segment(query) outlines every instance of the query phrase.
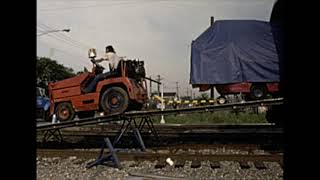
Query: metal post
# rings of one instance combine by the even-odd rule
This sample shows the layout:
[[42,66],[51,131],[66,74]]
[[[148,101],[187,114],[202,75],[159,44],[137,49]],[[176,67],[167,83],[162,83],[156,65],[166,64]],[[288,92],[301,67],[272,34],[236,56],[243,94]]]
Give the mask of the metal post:
[[210,18],[210,26],[212,26],[214,22],[214,17],[212,15]]
[[139,128],[134,128],[133,131],[135,136],[141,147],[142,151],[146,151],[146,149],[143,141],[140,133],[138,129]]
[[[163,89],[164,83],[162,83],[161,90],[161,111],[165,110],[164,109],[164,104],[163,93]],[[161,115],[161,119],[160,122],[161,124],[165,124],[165,122],[164,115]]]
[[[212,86],[210,90],[210,98],[214,100],[214,86]],[[210,26],[213,26],[214,21],[214,17],[212,15],[210,18]]]
[[210,90],[210,98],[213,99],[214,99],[214,86],[212,86]]
[[116,167],[120,169],[121,169],[121,165],[119,160],[116,154],[116,150],[113,148],[112,144],[109,139],[108,137],[104,139],[106,144],[107,144],[108,147],[110,151],[110,155],[112,156]]
[[56,116],[56,114],[53,114],[52,119],[52,124],[54,124],[58,122]]
[[[150,91],[149,89],[150,95],[150,100],[152,97],[152,82],[150,79],[149,84],[150,82],[149,86],[150,84]],[[151,75],[150,78],[151,79]]]
[[176,84],[176,89],[177,93],[176,91],[177,95],[178,100],[180,100],[179,91],[179,86],[177,81]]
[[[158,83],[158,95],[160,95],[160,84]],[[160,75],[158,75],[158,82],[160,82],[161,80]]]

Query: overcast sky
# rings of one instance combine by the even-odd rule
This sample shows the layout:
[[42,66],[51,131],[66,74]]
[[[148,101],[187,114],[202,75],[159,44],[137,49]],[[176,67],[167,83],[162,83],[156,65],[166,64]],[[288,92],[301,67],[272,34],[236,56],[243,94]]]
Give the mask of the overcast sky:
[[90,70],[92,66],[87,56],[88,48],[92,47],[98,49],[98,56],[103,56],[105,45],[113,45],[116,51],[119,56],[126,56],[127,58],[144,60],[147,73],[147,75],[155,79],[158,74],[164,78],[165,91],[176,91],[176,82],[179,82],[179,93],[186,95],[188,88],[190,96],[191,85],[189,85],[190,73],[190,49],[191,41],[195,39],[210,26],[210,16],[214,16],[215,20],[230,19],[242,19],[261,20],[268,21],[270,17],[272,8],[275,0],[37,0],[37,33],[40,34],[49,30],[54,30],[68,28],[72,30],[68,33],[64,32],[49,33],[41,36],[37,36],[37,56],[51,57],[60,63],[77,71],[82,70],[84,66]]

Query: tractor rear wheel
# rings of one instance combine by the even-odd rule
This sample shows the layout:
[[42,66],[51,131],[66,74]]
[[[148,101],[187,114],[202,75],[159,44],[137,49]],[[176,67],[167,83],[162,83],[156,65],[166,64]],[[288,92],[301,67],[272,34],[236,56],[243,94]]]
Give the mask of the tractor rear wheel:
[[66,121],[73,120],[75,115],[75,112],[71,104],[67,102],[63,102],[65,103],[59,103],[56,108],[56,111],[55,112],[57,116],[57,120],[62,121]]
[[126,111],[128,107],[129,101],[128,95],[126,91],[123,89],[119,87],[112,87],[110,88],[109,88],[105,91],[104,92],[101,97],[100,105],[104,112],[112,114],[115,113],[122,113]]

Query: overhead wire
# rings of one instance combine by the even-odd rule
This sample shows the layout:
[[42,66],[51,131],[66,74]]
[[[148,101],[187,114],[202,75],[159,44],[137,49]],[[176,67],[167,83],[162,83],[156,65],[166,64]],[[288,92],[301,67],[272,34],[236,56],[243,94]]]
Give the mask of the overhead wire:
[[[67,41],[84,49],[87,50],[91,48],[93,47],[82,42],[75,40],[68,36],[64,34],[59,33],[58,35],[56,32],[55,36],[56,36]],[[39,22],[39,25],[45,28],[47,29],[45,30],[53,30],[53,28],[49,26],[44,24],[44,23]],[[103,52],[98,49],[96,50],[102,54],[104,54],[104,52]]]
[[[66,34],[62,34],[58,33],[60,34],[55,34],[56,36],[60,36],[59,37],[71,42],[72,43],[73,43],[85,48],[88,48],[89,46],[79,42],[80,41],[77,41],[68,36],[64,35]],[[46,30],[52,30],[55,28],[49,27],[50,26],[44,24],[40,22],[39,25],[41,26]]]
[[87,66],[89,63],[89,61],[87,61],[83,60],[87,57],[83,56],[80,55],[76,54],[75,54],[62,50],[61,49],[56,47],[52,47],[52,46],[45,42],[41,42],[47,45],[49,47],[51,47],[56,50],[61,52],[62,53],[63,53],[70,56],[75,57],[81,61],[82,62],[86,64]]
[[[51,37],[70,46],[77,48],[80,48],[81,50],[81,47],[75,45],[69,42],[64,40],[57,37],[52,34],[47,34],[47,36]],[[62,52],[68,53],[67,52],[62,50],[58,48],[53,48]],[[85,62],[86,64],[90,63],[88,61],[84,61],[82,58],[81,61]],[[78,57],[86,58],[85,57],[85,56],[78,55]],[[73,54],[69,53],[67,54],[71,55]],[[47,43],[46,43],[44,44],[49,44]]]
[[[67,7],[57,8],[51,8],[43,9],[39,9],[39,12],[57,11],[66,10],[80,9],[85,8],[97,8],[101,7],[110,6],[108,7],[119,5],[134,5],[136,4],[137,6],[137,1],[121,1],[123,2],[112,4],[98,4],[94,5],[80,6]],[[148,2],[152,2],[150,1],[145,1],[145,3]]]
[[70,46],[81,49],[82,51],[83,47],[80,46],[75,44],[60,37],[55,34],[47,34],[47,36],[52,37],[54,39],[69,45]]

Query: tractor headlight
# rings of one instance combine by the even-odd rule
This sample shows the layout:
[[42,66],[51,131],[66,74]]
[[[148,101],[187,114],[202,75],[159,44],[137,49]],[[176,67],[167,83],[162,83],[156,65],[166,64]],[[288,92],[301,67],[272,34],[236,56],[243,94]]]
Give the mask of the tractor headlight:
[[89,49],[88,54],[89,58],[95,58],[96,56],[96,50],[94,48],[90,48],[92,49]]

